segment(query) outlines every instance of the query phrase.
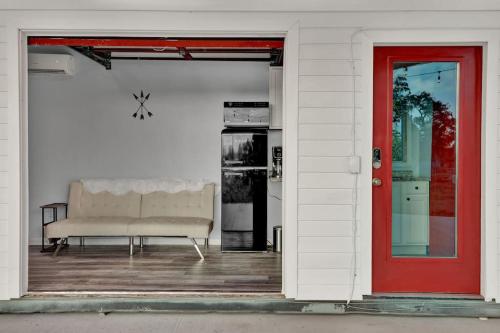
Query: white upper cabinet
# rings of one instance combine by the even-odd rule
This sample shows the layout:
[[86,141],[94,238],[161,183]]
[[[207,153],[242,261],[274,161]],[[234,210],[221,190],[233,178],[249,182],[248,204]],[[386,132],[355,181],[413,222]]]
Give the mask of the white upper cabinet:
[[282,129],[283,91],[283,67],[269,67],[269,100],[271,117],[270,126],[271,129]]

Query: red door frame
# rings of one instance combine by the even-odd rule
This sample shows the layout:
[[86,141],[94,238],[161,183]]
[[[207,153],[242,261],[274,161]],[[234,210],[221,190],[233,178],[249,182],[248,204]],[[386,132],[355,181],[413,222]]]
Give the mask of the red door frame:
[[[480,294],[481,166],[481,117],[482,81],[482,47],[468,46],[431,47],[425,46],[374,47],[374,103],[373,146],[382,148],[382,168],[373,170],[373,177],[382,179],[382,186],[373,186],[372,275],[372,292],[429,292]],[[392,64],[397,61],[455,61],[459,63],[458,138],[457,167],[457,258],[404,258],[391,256],[392,244],[392,203],[392,78]]]

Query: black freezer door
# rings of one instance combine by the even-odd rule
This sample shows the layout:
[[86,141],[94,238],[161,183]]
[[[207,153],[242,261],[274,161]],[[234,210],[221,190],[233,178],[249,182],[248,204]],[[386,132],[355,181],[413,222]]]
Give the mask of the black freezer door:
[[267,247],[267,169],[262,169],[227,168],[222,170],[222,251],[266,251]]
[[222,168],[233,167],[267,167],[267,131],[255,129],[246,131],[231,129],[226,129],[222,131]]

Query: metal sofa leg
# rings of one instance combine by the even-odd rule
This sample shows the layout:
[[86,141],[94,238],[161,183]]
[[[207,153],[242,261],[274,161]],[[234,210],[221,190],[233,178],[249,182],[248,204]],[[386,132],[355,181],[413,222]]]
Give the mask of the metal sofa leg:
[[208,249],[209,247],[209,238],[205,238],[205,242],[204,245],[205,249]]
[[62,238],[55,251],[53,254],[53,257],[56,257],[65,244],[66,241],[67,243],[67,238]]
[[80,247],[83,247],[84,245],[84,241],[85,243],[84,238],[85,237],[80,237]]
[[143,237],[141,237],[143,236],[139,237],[140,245],[141,250],[143,247]]
[[194,238],[191,238],[191,240],[197,252],[201,259],[202,260],[204,260],[204,257],[200,250],[196,241]]
[[129,237],[129,255],[132,256],[133,256],[134,252],[134,237]]

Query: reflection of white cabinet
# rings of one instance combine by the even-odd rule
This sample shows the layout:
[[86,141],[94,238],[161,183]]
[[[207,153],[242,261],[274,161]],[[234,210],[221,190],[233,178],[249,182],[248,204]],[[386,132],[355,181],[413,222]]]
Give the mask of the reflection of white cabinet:
[[271,129],[282,129],[283,91],[283,67],[269,67],[269,100],[271,117],[270,126]]
[[392,220],[392,239],[393,255],[402,255],[419,256],[427,254],[429,242],[429,181],[393,181],[392,206],[393,213]]

